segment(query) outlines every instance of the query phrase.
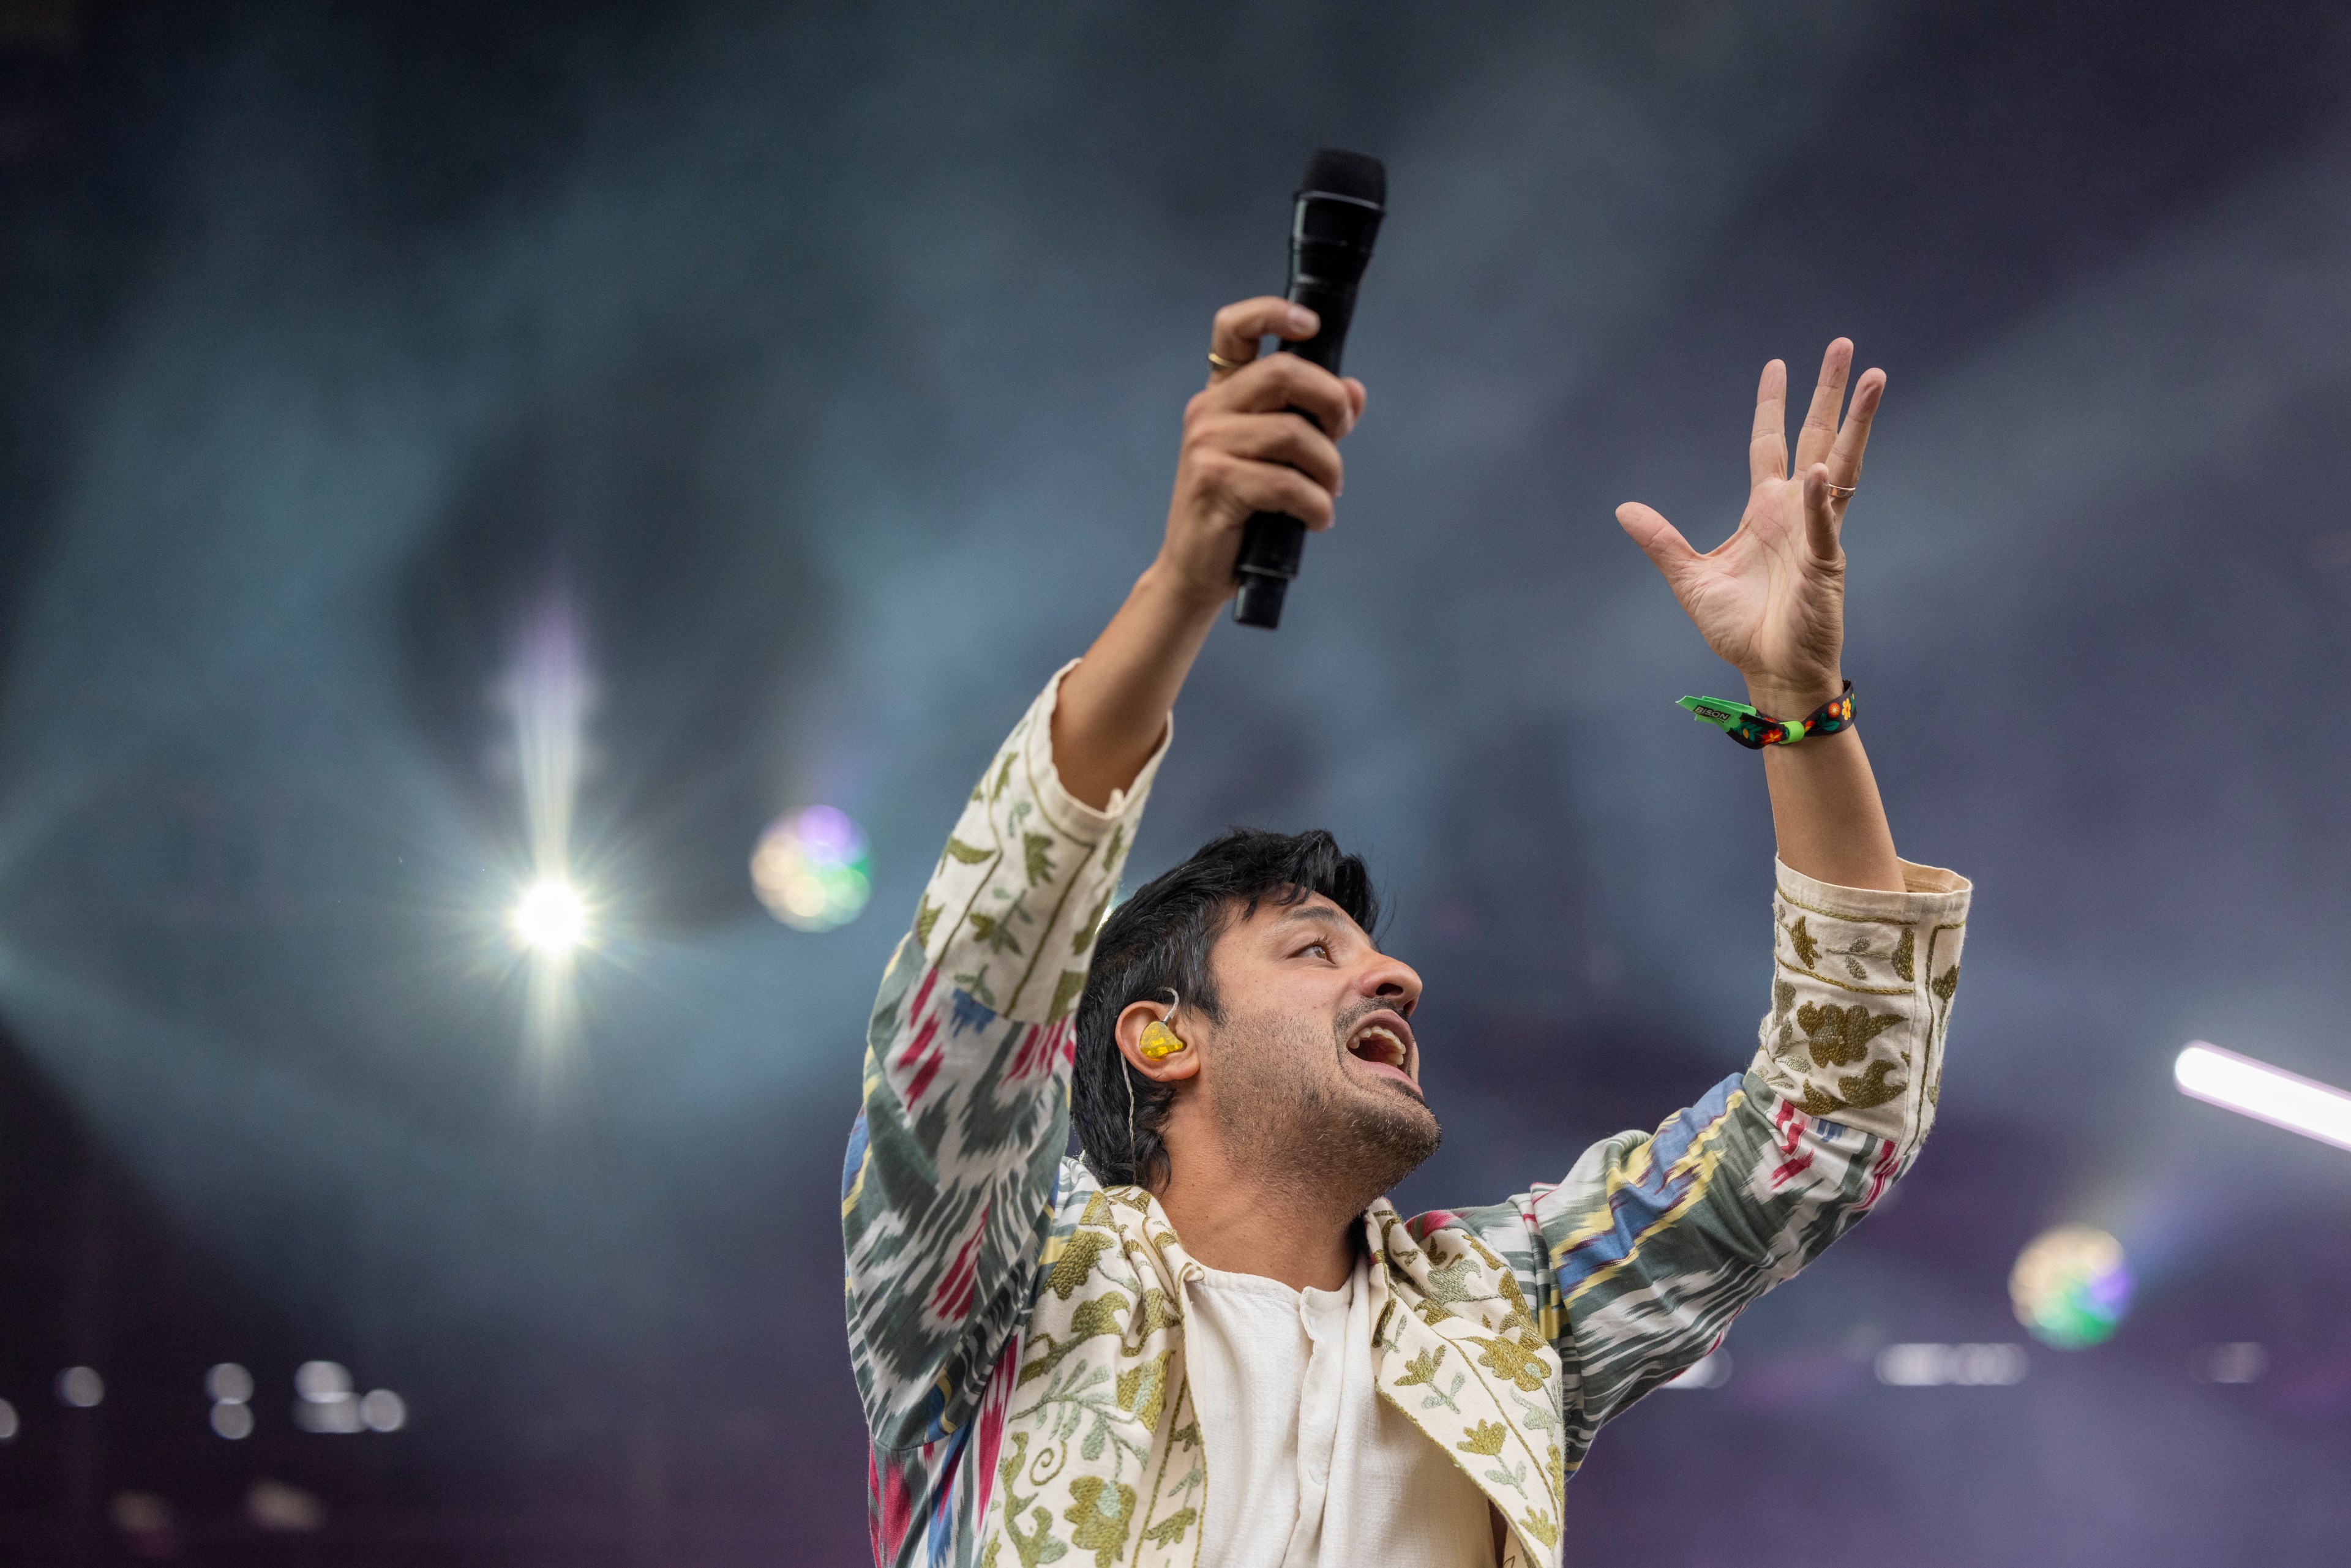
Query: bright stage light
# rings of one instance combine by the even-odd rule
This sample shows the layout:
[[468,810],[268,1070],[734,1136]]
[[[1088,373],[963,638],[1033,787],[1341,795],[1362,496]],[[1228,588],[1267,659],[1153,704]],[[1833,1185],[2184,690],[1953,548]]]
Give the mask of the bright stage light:
[[584,633],[567,594],[558,587],[538,604],[524,626],[507,689],[515,726],[516,754],[529,845],[525,864],[536,877],[509,913],[511,936],[536,958],[529,966],[522,1036],[528,1061],[543,1082],[568,1057],[577,1017],[572,955],[592,936],[591,905],[565,875],[573,863],[572,822],[577,795],[588,755],[586,727],[595,692],[586,661]]
[[2022,1250],[2012,1270],[2009,1285],[2016,1316],[2036,1338],[2062,1349],[2080,1349],[2110,1338],[2129,1309],[2133,1283],[2122,1246],[2109,1234],[2086,1225],[2060,1226],[2039,1236]]
[[568,881],[549,877],[531,885],[517,902],[511,916],[516,936],[530,948],[551,956],[564,956],[583,943],[588,933],[588,912],[584,899]]
[[817,806],[776,821],[763,834],[751,859],[751,873],[755,892],[772,915],[788,925],[803,931],[827,931],[847,924],[863,910],[871,893],[866,837],[852,820],[833,807]]
[[2351,1093],[2198,1040],[2182,1051],[2175,1061],[2175,1083],[2183,1093],[2339,1147],[2351,1149]]

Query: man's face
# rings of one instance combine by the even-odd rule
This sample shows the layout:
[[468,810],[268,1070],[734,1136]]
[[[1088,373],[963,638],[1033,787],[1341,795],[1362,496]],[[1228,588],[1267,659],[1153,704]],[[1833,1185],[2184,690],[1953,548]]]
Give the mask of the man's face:
[[1412,967],[1378,951],[1367,935],[1331,900],[1317,895],[1288,907],[1263,904],[1223,932],[1210,956],[1224,1018],[1215,1028],[1202,1070],[1208,1107],[1222,1126],[1230,1147],[1260,1166],[1267,1179],[1343,1191],[1350,1202],[1368,1203],[1399,1181],[1437,1147],[1438,1125],[1417,1084],[1420,1057],[1409,1021],[1423,988]]

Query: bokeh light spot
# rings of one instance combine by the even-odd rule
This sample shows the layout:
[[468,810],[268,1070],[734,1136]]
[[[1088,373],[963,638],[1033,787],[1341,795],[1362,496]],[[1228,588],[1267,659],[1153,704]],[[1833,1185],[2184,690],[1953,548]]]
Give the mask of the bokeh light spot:
[[360,1401],[359,1413],[362,1424],[371,1430],[381,1433],[394,1432],[403,1428],[407,1420],[406,1404],[398,1394],[387,1389],[377,1389],[370,1392]]
[[254,1382],[248,1370],[238,1363],[221,1363],[207,1371],[204,1385],[207,1394],[217,1402],[241,1405],[250,1400],[254,1392]]
[[754,890],[768,911],[787,925],[802,931],[826,931],[846,925],[863,910],[871,893],[867,840],[855,822],[841,811],[828,806],[817,806],[778,819],[764,832],[750,860]]
[[2204,1346],[2193,1370],[2199,1380],[2217,1384],[2243,1385],[2259,1382],[2267,1368],[2269,1359],[2265,1346],[2257,1342],[2231,1342]]
[[2011,1272],[2010,1288],[2016,1316],[2034,1336],[2057,1348],[2079,1349],[2110,1338],[2128,1311],[2133,1283],[2121,1244],[2105,1232],[2085,1225],[2065,1225],[2043,1233],[2023,1249]]
[[86,1365],[76,1365],[66,1369],[57,1375],[56,1385],[57,1396],[62,1404],[78,1408],[93,1408],[102,1403],[105,1394],[104,1380],[95,1369]]

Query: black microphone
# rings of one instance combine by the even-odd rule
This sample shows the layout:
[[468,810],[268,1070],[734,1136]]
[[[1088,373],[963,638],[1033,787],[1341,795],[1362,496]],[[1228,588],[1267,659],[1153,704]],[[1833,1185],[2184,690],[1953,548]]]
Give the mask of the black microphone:
[[[1316,336],[1301,341],[1281,343],[1279,351],[1293,352],[1337,375],[1360,278],[1369,260],[1384,212],[1384,166],[1374,157],[1326,148],[1315,153],[1295,198],[1287,298],[1315,311],[1321,321]],[[1247,519],[1236,568],[1239,587],[1233,611],[1237,623],[1270,629],[1278,627],[1289,582],[1298,575],[1306,529],[1302,522],[1282,514],[1260,512]]]

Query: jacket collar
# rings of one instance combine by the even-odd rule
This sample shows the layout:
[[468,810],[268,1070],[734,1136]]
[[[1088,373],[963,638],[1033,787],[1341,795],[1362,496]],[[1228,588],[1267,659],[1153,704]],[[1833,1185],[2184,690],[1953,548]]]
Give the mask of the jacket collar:
[[[1564,1483],[1564,1427],[1560,1404],[1563,1371],[1558,1354],[1541,1335],[1514,1272],[1466,1228],[1440,1227],[1416,1241],[1390,1202],[1382,1197],[1363,1217],[1364,1246],[1369,1253],[1374,1375],[1381,1395],[1461,1469],[1513,1528],[1512,1555],[1527,1564],[1558,1568]],[[1155,1197],[1141,1187],[1117,1187],[1101,1193],[1130,1260],[1188,1315],[1187,1287],[1206,1268],[1189,1254]]]

